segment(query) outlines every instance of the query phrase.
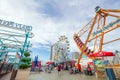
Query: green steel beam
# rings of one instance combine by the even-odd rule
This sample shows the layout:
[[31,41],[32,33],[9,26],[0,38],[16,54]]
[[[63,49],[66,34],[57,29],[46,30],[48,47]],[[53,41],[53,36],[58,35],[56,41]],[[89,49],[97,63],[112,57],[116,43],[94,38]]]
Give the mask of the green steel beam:
[[[29,32],[27,32],[26,35],[24,43],[23,48],[20,49],[21,53],[21,57],[25,57],[24,56],[25,49],[24,49],[27,45],[27,41],[28,43],[27,39],[28,41]],[[26,51],[27,51],[27,50],[26,49]]]
[[0,39],[11,41],[21,43],[21,44],[25,42],[13,40],[9,39],[3,38],[0,37]]
[[[25,38],[25,34],[20,34],[18,35],[14,34],[2,33],[0,31],[0,36],[1,34],[4,35],[9,36],[7,35],[12,36],[21,37]],[[34,36],[32,32],[29,36],[29,38],[32,38]]]
[[[12,31],[11,29],[11,31],[7,30],[3,30],[3,29],[4,28],[0,29],[0,54],[1,52],[0,56],[0,60],[3,59],[5,58],[3,57],[7,54],[5,53],[12,52],[21,52],[21,57],[24,57],[24,52],[26,51],[30,51],[28,49],[31,45],[29,40],[28,42],[28,39],[33,37],[34,36],[32,32],[28,31],[23,31],[26,33],[18,32],[20,31],[15,32],[16,29]],[[9,59],[13,62],[16,60],[14,59]],[[13,39],[10,39],[11,38]],[[21,38],[23,39],[20,39]]]

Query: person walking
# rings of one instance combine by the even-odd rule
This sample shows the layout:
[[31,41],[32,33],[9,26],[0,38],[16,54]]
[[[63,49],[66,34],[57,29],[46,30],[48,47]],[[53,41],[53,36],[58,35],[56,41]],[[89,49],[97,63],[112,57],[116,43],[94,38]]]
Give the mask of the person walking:
[[87,69],[88,75],[92,75],[92,70],[89,64],[87,67]]
[[78,67],[78,72],[81,72],[81,66],[78,62],[77,69]]
[[61,76],[61,73],[62,67],[59,63],[57,66],[58,74],[58,76]]
[[48,65],[48,73],[51,73],[51,67],[52,66]]

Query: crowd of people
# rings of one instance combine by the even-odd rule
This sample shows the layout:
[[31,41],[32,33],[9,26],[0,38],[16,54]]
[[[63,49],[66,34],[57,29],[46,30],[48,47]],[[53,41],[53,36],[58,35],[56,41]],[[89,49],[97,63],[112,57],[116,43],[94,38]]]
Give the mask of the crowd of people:
[[[45,72],[51,73],[52,70],[55,69],[58,71],[58,76],[61,76],[61,71],[65,70],[69,70],[71,75],[72,74],[82,73],[81,69],[81,65],[79,64],[75,65],[77,66],[70,64],[72,65],[64,64],[57,64],[56,66],[51,64],[44,66],[45,68]],[[91,75],[92,75],[92,70],[90,66],[88,65],[86,68],[86,73],[84,74]]]
[[53,71],[53,66],[51,65],[47,65],[43,66],[45,67],[45,72],[51,73],[52,69]]

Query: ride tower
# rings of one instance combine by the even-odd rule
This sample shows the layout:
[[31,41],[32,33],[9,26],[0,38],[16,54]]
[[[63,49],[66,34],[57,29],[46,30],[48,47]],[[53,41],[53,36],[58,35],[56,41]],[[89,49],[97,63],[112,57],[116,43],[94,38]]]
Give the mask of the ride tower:
[[[110,36],[106,35],[108,36],[105,35],[115,30],[119,30],[120,28],[120,9],[103,9],[98,6],[95,9],[96,15],[88,22],[86,26],[81,29],[78,33],[74,34],[73,38],[77,46],[81,52],[81,53],[78,58],[78,62],[76,63],[79,63],[81,59],[83,54],[87,57],[91,59],[96,59],[96,57],[92,57],[89,55],[93,53],[97,50],[99,51],[97,52],[102,52],[104,48],[103,47],[104,45],[109,44],[113,42],[118,41],[120,40],[120,37],[115,35],[116,36],[108,35]],[[93,46],[93,50],[90,49],[91,45]],[[84,36],[82,35],[86,36],[86,38],[81,36]],[[110,38],[107,38],[108,37]],[[111,40],[112,39],[114,40]]]

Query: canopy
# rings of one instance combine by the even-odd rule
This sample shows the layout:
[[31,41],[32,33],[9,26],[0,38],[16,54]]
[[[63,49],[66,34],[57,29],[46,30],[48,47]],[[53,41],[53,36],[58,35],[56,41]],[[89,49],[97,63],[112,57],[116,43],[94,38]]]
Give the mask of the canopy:
[[90,54],[90,57],[101,57],[112,56],[116,56],[112,53],[114,52],[110,52],[102,51],[101,52],[97,52]]
[[87,63],[91,66],[93,66],[93,62],[89,62]]
[[74,60],[70,60],[66,62],[74,63],[77,61]]
[[55,62],[46,62],[46,64],[53,64]]

